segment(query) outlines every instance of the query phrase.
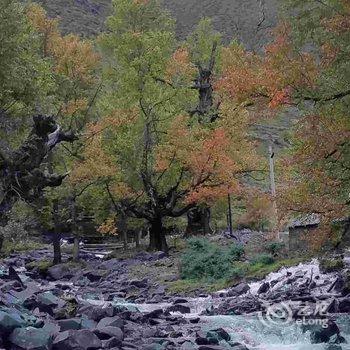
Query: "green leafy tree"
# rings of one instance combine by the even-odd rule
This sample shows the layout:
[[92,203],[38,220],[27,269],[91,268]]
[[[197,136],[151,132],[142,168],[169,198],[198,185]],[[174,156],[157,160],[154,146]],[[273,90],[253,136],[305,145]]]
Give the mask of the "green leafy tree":
[[105,186],[116,212],[147,221],[150,227],[150,249],[168,251],[163,220],[181,216],[200,203],[208,203],[239,188],[239,181],[234,175],[249,163],[248,157],[244,160],[235,143],[234,139],[247,146],[247,130],[243,127],[236,131],[237,123],[246,126],[246,116],[239,108],[232,111],[223,103],[222,116],[209,124],[192,117],[190,112],[198,101],[198,93],[191,86],[196,74],[196,68],[191,62],[190,55],[187,49],[176,44],[174,36],[173,22],[157,0],[140,1],[114,0],[113,4],[114,14],[108,20],[109,31],[100,38],[106,64],[104,71],[104,94],[99,100],[99,107],[103,116],[97,123],[91,124],[84,155],[85,162],[75,169],[75,182],[86,182],[96,179]]
[[0,73],[0,111],[5,112],[16,112],[24,114],[33,110],[39,102],[47,96],[54,87],[54,83],[50,69],[50,63],[43,59],[39,53],[39,39],[36,33],[26,15],[25,8],[20,2],[9,0],[0,0],[0,40],[1,44],[0,55],[1,68]]

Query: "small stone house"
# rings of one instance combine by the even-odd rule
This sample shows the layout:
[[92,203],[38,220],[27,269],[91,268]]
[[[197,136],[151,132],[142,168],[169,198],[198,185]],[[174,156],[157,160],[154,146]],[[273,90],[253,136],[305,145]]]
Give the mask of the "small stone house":
[[[310,244],[307,239],[310,234],[319,227],[320,223],[320,216],[316,214],[310,214],[292,221],[288,228],[288,244],[289,252],[294,255],[302,255],[310,250]],[[339,219],[334,223],[340,225],[339,229],[340,229],[342,234],[342,238],[337,247],[340,248],[350,248],[350,218],[345,219]],[[329,247],[326,243],[326,248],[332,248],[332,244],[333,243],[329,242]]]

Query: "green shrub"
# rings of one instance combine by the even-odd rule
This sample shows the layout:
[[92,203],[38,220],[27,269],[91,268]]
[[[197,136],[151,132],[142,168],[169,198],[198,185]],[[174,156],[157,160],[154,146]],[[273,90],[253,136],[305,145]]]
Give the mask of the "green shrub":
[[265,248],[268,253],[274,256],[278,256],[282,251],[285,247],[284,243],[280,242],[271,242],[267,244],[266,244]]
[[245,255],[245,251],[243,245],[234,245],[230,247],[228,253],[232,259],[233,261],[237,261],[241,260],[244,256]]
[[35,270],[39,272],[41,274],[46,274],[48,269],[53,265],[52,261],[42,260],[40,261],[33,261],[31,262],[26,264],[26,268],[30,271]]
[[31,241],[13,242],[5,240],[1,251],[1,255],[6,257],[13,253],[28,251],[40,249],[41,249],[45,246],[42,244],[37,242]]
[[270,265],[274,263],[275,261],[274,257],[270,254],[260,254],[258,255],[252,259],[251,264],[254,265],[262,265],[262,266],[266,265]]
[[234,280],[240,279],[244,277],[247,271],[247,269],[242,266],[237,265],[232,268],[230,272],[230,277],[233,281]]
[[333,259],[321,259],[319,263],[320,269],[322,273],[329,273],[339,271],[343,269],[344,267],[344,263],[342,258],[335,258]]
[[244,251],[243,247],[234,246],[227,248],[220,247],[219,245],[212,243],[205,239],[194,238],[188,241],[188,246],[181,258],[181,268],[180,270],[182,279],[199,280],[204,280],[212,281],[231,278],[233,269],[233,262],[239,260],[244,255]]

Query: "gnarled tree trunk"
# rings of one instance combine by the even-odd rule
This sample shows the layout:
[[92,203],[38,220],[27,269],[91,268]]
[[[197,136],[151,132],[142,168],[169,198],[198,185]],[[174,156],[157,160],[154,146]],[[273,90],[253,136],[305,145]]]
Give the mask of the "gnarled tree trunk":
[[77,213],[76,200],[74,195],[74,193],[70,203],[71,207],[71,223],[72,221],[71,229],[73,233],[74,237],[73,251],[72,258],[74,262],[78,262],[79,260],[80,251],[79,242],[80,244],[79,229],[77,223]]
[[167,243],[164,229],[161,217],[157,217],[150,221],[150,241],[149,250],[152,251],[162,251],[167,253],[168,251],[168,247]]
[[196,207],[192,209],[187,213],[187,226],[185,234],[185,237],[210,234],[213,232],[210,226],[210,221],[211,215],[209,207],[199,208],[201,207]]
[[[67,175],[50,174],[42,170],[41,166],[50,151],[58,144],[63,141],[72,142],[77,139],[75,135],[69,132],[64,133],[56,123],[53,116],[45,116],[39,115],[33,117],[34,124],[32,130],[27,139],[18,150],[11,152],[4,152],[0,150],[0,225],[6,225],[6,218],[7,214],[12,208],[15,202],[19,199],[29,202],[33,202],[39,198],[46,187],[57,187],[61,185],[63,180]],[[0,231],[0,243],[4,240]]]
[[60,226],[58,214],[58,203],[56,199],[53,204],[53,218],[54,226],[53,247],[54,256],[53,260],[53,264],[60,264],[62,261],[61,251],[60,238],[61,240],[60,231]]

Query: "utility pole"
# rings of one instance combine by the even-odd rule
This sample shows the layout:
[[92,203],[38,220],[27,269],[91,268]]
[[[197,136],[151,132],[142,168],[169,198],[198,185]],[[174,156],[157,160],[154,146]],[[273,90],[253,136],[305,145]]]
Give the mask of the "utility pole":
[[269,157],[270,177],[270,187],[273,203],[273,211],[274,216],[273,220],[274,230],[277,227],[278,215],[276,199],[276,192],[275,171],[275,164],[274,160],[275,156],[272,141],[269,146]]
[[233,230],[232,215],[232,211],[231,196],[232,195],[228,194],[228,216],[229,230],[231,238],[233,234]]

